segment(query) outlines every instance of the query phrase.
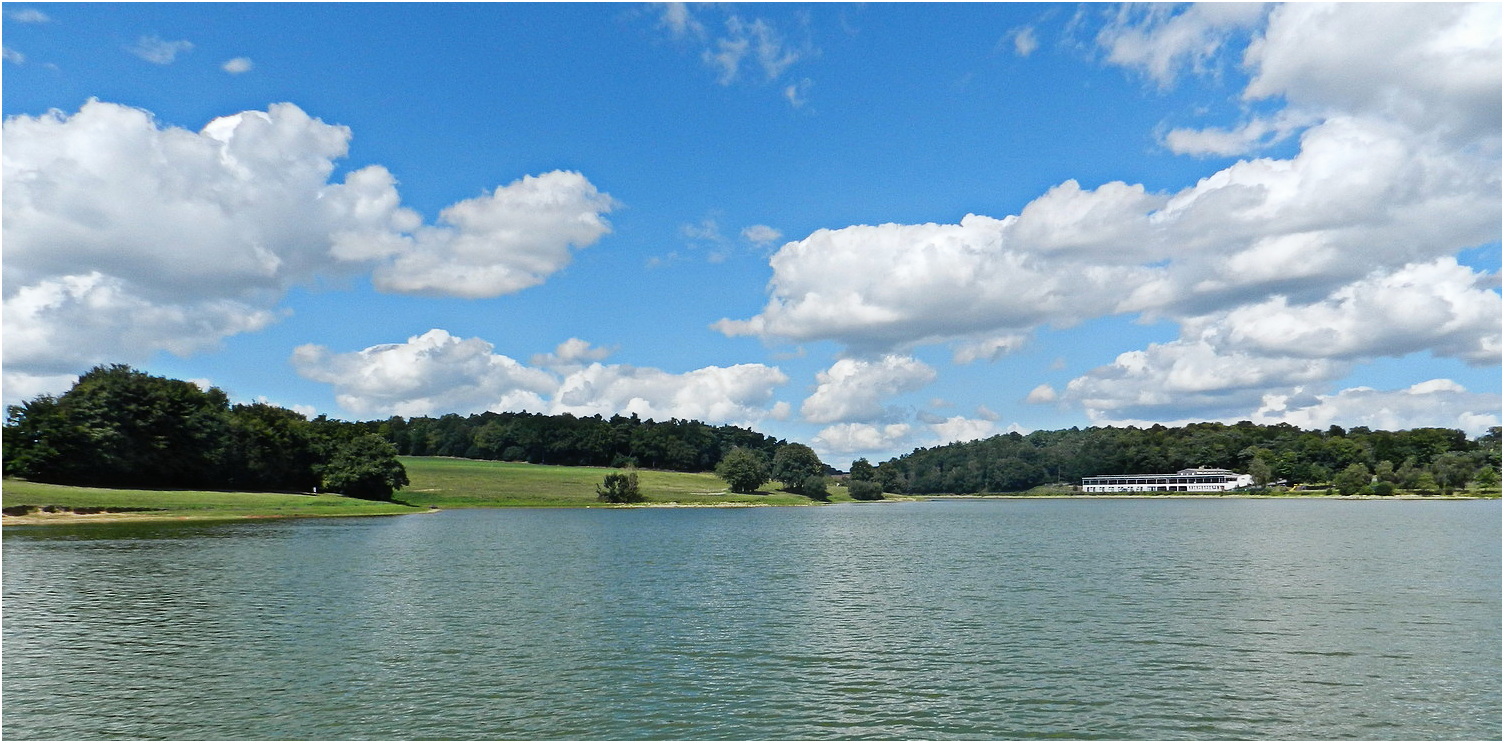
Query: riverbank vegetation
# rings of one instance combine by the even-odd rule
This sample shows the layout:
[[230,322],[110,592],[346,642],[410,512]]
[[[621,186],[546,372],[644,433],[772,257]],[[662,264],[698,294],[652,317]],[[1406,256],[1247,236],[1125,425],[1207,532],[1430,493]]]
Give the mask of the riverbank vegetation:
[[1190,467],[1218,467],[1251,474],[1260,485],[1280,485],[1292,492],[1354,494],[1412,493],[1435,496],[1457,492],[1498,496],[1500,484],[1500,429],[1496,426],[1474,440],[1454,429],[1422,428],[1391,432],[1333,426],[1324,431],[1304,430],[1288,424],[1264,425],[1242,422],[1235,424],[1201,423],[1178,427],[1087,428],[1007,434],[976,441],[920,449],[876,466],[877,480],[890,492],[913,494],[1022,492],[1053,484],[1074,485],[1090,475],[1171,472]]

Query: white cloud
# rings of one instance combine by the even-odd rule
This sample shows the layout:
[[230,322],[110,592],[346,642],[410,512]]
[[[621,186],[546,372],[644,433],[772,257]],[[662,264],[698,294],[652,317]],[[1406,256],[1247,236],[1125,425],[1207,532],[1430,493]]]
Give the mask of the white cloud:
[[661,5],[663,11],[660,17],[660,25],[669,29],[670,33],[676,37],[693,36],[703,38],[706,33],[704,26],[694,16],[687,4],[682,2],[668,2]]
[[[552,372],[522,364],[494,351],[493,345],[479,338],[459,339],[438,328],[400,343],[375,346],[353,353],[335,353],[311,343],[295,350],[292,361],[301,376],[334,385],[338,405],[360,416],[385,415],[415,416],[490,411],[523,411],[585,415],[635,414],[654,419],[686,418],[715,423],[744,424],[785,415],[788,407],[772,402],[773,390],[788,380],[778,368],[754,364],[703,368],[680,374],[624,365],[561,364]],[[572,338],[543,360],[553,362],[565,357],[576,362],[600,354]]]
[[225,62],[221,67],[225,72],[236,75],[245,73],[253,69],[254,65],[253,61],[247,57],[236,57]]
[[186,40],[170,41],[165,40],[156,35],[141,36],[134,45],[128,49],[134,55],[149,62],[160,65],[168,65],[173,63],[179,54],[190,51],[194,48],[194,44]]
[[1183,8],[1167,4],[1126,5],[1121,7],[1116,18],[1101,31],[1097,40],[1107,51],[1110,62],[1140,70],[1163,87],[1170,86],[1183,68],[1188,66],[1194,73],[1203,74],[1211,71],[1210,66],[1227,43],[1229,31],[1252,28],[1263,18],[1264,8],[1260,3],[1214,3],[1195,3]]
[[1058,394],[1054,388],[1048,384],[1040,384],[1030,391],[1024,401],[1031,404],[1043,404],[1052,403],[1058,400]]
[[755,245],[764,246],[774,243],[781,239],[783,235],[780,230],[764,225],[752,225],[743,229],[740,234],[743,239]]
[[957,364],[968,364],[978,360],[994,361],[1023,347],[1027,342],[1029,337],[1024,334],[1005,334],[961,345],[953,352],[953,362]]
[[9,13],[9,17],[13,20],[23,23],[32,23],[37,24],[50,22],[51,18],[41,11],[33,8],[21,8],[13,11]]
[[376,286],[384,291],[477,298],[500,296],[538,285],[571,262],[572,250],[590,246],[611,230],[602,214],[610,211],[616,203],[577,172],[556,171],[536,176],[528,176],[480,197],[459,202],[440,212],[440,226],[420,229],[393,261],[377,268],[373,275]]
[[841,423],[824,428],[813,437],[811,444],[821,455],[822,460],[830,461],[841,455],[856,455],[889,452],[903,447],[913,429],[909,424],[899,423],[880,425],[857,423]]
[[1194,420],[1223,419],[1254,408],[1269,390],[1332,380],[1347,372],[1350,365],[1327,359],[1303,359],[1261,356],[1239,351],[1223,350],[1204,337],[1150,345],[1146,350],[1121,353],[1111,365],[1100,367],[1068,382],[1063,398],[1081,406],[1094,423],[1103,424],[1133,420]]
[[805,420],[814,423],[849,422],[870,422],[887,415],[884,401],[895,395],[919,389],[936,379],[936,371],[916,358],[888,354],[879,360],[841,359],[829,369],[818,374],[816,390],[802,403],[801,414]]
[[1501,7],[1496,3],[1425,3],[1337,4],[1293,3],[1278,6],[1271,12],[1266,32],[1249,47],[1244,60],[1255,73],[1243,96],[1249,99],[1281,97],[1294,109],[1328,115],[1377,116],[1394,120],[1417,132],[1435,132],[1464,140],[1485,139],[1497,142],[1500,132],[1500,103]]
[[197,132],[158,124],[147,111],[91,100],[72,116],[60,112],[8,118],[4,123],[3,204],[5,351],[6,374],[54,375],[107,361],[137,363],[162,350],[188,354],[211,348],[223,337],[260,329],[277,318],[276,305],[289,287],[323,277],[374,271],[377,285],[386,290],[489,297],[538,283],[569,261],[569,247],[590,244],[607,229],[600,214],[612,203],[578,173],[556,172],[528,178],[445,210],[438,226],[424,226],[420,214],[402,207],[394,176],[378,164],[356,169],[338,183],[329,179],[351,140],[349,128],[323,123],[288,103],[216,119]]
[[954,416],[943,421],[927,425],[934,437],[934,442],[926,445],[932,446],[983,439],[997,434],[1000,430],[994,421],[983,419],[974,419],[963,416]]
[[[744,71],[751,67],[761,71],[763,81],[771,83],[780,79],[787,70],[815,51],[807,44],[794,44],[789,42],[775,24],[763,18],[746,19],[721,7],[723,32],[717,36],[697,17],[694,9],[683,3],[663,4],[658,26],[667,29],[673,38],[691,43],[699,48],[701,61],[716,72],[718,83],[726,87],[745,78]],[[782,87],[783,96],[796,108],[804,105],[812,81],[806,78]]]
[[1283,355],[1307,358],[1360,358],[1384,356],[1397,357],[1426,349],[1437,355],[1456,357],[1473,364],[1498,364],[1501,356],[1500,294],[1488,287],[1498,284],[1498,275],[1479,274],[1448,257],[1421,264],[1411,264],[1393,272],[1380,272],[1341,288],[1322,301],[1298,306],[1281,296],[1239,307],[1214,321],[1226,347],[1269,355]]
[[[957,364],[988,356],[1043,325],[1066,326],[1096,317],[1124,313],[1179,322],[1181,339],[1120,355],[1115,363],[1082,375],[1056,395],[1100,421],[1203,419],[1250,413],[1265,396],[1338,379],[1364,360],[1426,351],[1476,364],[1498,364],[1500,349],[1498,277],[1458,266],[1456,253],[1500,239],[1498,6],[1398,7],[1279,5],[1247,58],[1253,80],[1244,97],[1280,99],[1288,105],[1228,130],[1176,130],[1171,139],[1179,151],[1227,154],[1301,133],[1294,157],[1244,159],[1172,194],[1118,182],[1091,189],[1066,181],[1002,220],[973,214],[954,224],[856,226],[819,232],[785,244],[772,258],[768,302],[759,315],[715,324],[722,333],[803,342],[831,340],[868,354],[939,342],[954,342]],[[1233,50],[1230,40],[1256,24],[1262,9],[1197,6],[1184,11],[1156,6],[1132,10],[1102,38],[1118,62],[1138,66],[1164,84],[1185,68],[1207,73]],[[1426,61],[1458,76],[1436,84]],[[1361,61],[1390,53],[1407,63],[1365,64]]]
[[793,108],[802,108],[808,101],[809,92],[813,85],[813,81],[809,78],[804,78],[796,82],[785,86],[783,93],[785,98]]
[[673,374],[656,369],[617,365],[593,365],[565,377],[553,399],[550,412],[583,415],[623,413],[661,420],[673,418],[694,419],[707,422],[747,424],[767,418],[786,416],[786,405],[782,410],[771,408],[773,389],[786,383],[789,378],[776,368],[757,364],[740,364],[727,367],[707,367],[680,374]]
[[374,346],[354,353],[335,354],[324,347],[310,344],[296,348],[291,360],[300,376],[335,386],[336,402],[344,409],[361,416],[382,415],[418,416],[450,412],[465,413],[493,410],[544,411],[548,407],[544,397],[556,390],[557,380],[545,371],[529,368],[506,356],[493,353],[494,346],[478,338],[459,339],[438,328],[408,339],[406,343]]
[[1378,430],[1398,430],[1427,426],[1456,428],[1475,436],[1500,423],[1501,396],[1497,394],[1472,393],[1451,380],[1437,379],[1418,383],[1406,389],[1386,391],[1363,387],[1345,389],[1333,395],[1303,395],[1299,389],[1288,395],[1266,394],[1258,409],[1249,419],[1257,423],[1274,423],[1285,422],[1304,428],[1325,428],[1334,424],[1346,427],[1363,426]]
[[1038,48],[1039,44],[1035,34],[1035,29],[1030,25],[1011,30],[1005,38],[1011,41],[1015,54],[1020,57],[1028,57]]
[[19,65],[25,63],[26,59],[25,55],[8,47],[4,47],[0,49],[0,56],[3,56],[4,61]]
[[592,347],[588,342],[577,338],[571,338],[559,344],[553,352],[545,354],[537,354],[531,357],[529,362],[532,366],[549,368],[558,371],[569,371],[577,369],[586,364],[603,360],[613,353],[614,349]]

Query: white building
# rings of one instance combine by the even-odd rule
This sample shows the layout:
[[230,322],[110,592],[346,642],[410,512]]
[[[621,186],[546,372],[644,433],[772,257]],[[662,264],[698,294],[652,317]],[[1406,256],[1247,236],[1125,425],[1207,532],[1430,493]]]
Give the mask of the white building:
[[1145,492],[1175,492],[1204,493],[1221,492],[1254,485],[1252,475],[1236,473],[1226,469],[1194,468],[1181,470],[1174,474],[1102,475],[1083,478],[1082,485],[1083,492],[1094,493]]

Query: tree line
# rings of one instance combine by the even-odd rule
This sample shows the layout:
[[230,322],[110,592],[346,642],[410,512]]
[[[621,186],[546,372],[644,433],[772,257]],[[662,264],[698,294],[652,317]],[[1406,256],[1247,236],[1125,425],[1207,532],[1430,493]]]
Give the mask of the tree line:
[[89,370],[62,396],[43,395],[9,409],[2,440],[4,474],[41,482],[98,487],[309,492],[320,489],[361,498],[386,500],[409,481],[393,446],[366,426],[321,417],[311,420],[296,412],[268,404],[231,404],[222,390],[146,374],[124,365],[106,365]]
[[769,461],[786,442],[745,428],[729,425],[713,426],[694,420],[643,421],[637,415],[612,417],[486,412],[463,417],[456,414],[405,419],[400,417],[363,425],[392,443],[400,455],[440,456],[559,465],[657,469],[693,472],[713,471],[729,451],[739,448],[755,452]]
[[1236,424],[1200,423],[1177,427],[1097,427],[1004,434],[987,439],[922,449],[877,465],[877,478],[887,491],[914,494],[947,493],[1017,492],[1055,483],[1078,484],[1084,476],[1109,474],[1150,474],[1203,466],[1229,469],[1254,475],[1259,484],[1278,482],[1351,488],[1385,484],[1421,492],[1449,492],[1475,482],[1497,489],[1500,469],[1500,427],[1470,440],[1463,431],[1443,428],[1420,428],[1398,431],[1371,430],[1365,427],[1307,430],[1288,424],[1260,425],[1245,421]]

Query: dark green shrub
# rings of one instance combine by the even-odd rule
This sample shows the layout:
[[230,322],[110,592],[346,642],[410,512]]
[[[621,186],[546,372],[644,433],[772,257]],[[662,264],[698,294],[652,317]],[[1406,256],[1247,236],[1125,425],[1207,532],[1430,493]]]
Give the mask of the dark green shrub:
[[847,485],[848,493],[855,500],[870,501],[883,500],[883,487],[878,483],[873,481],[848,481]]

